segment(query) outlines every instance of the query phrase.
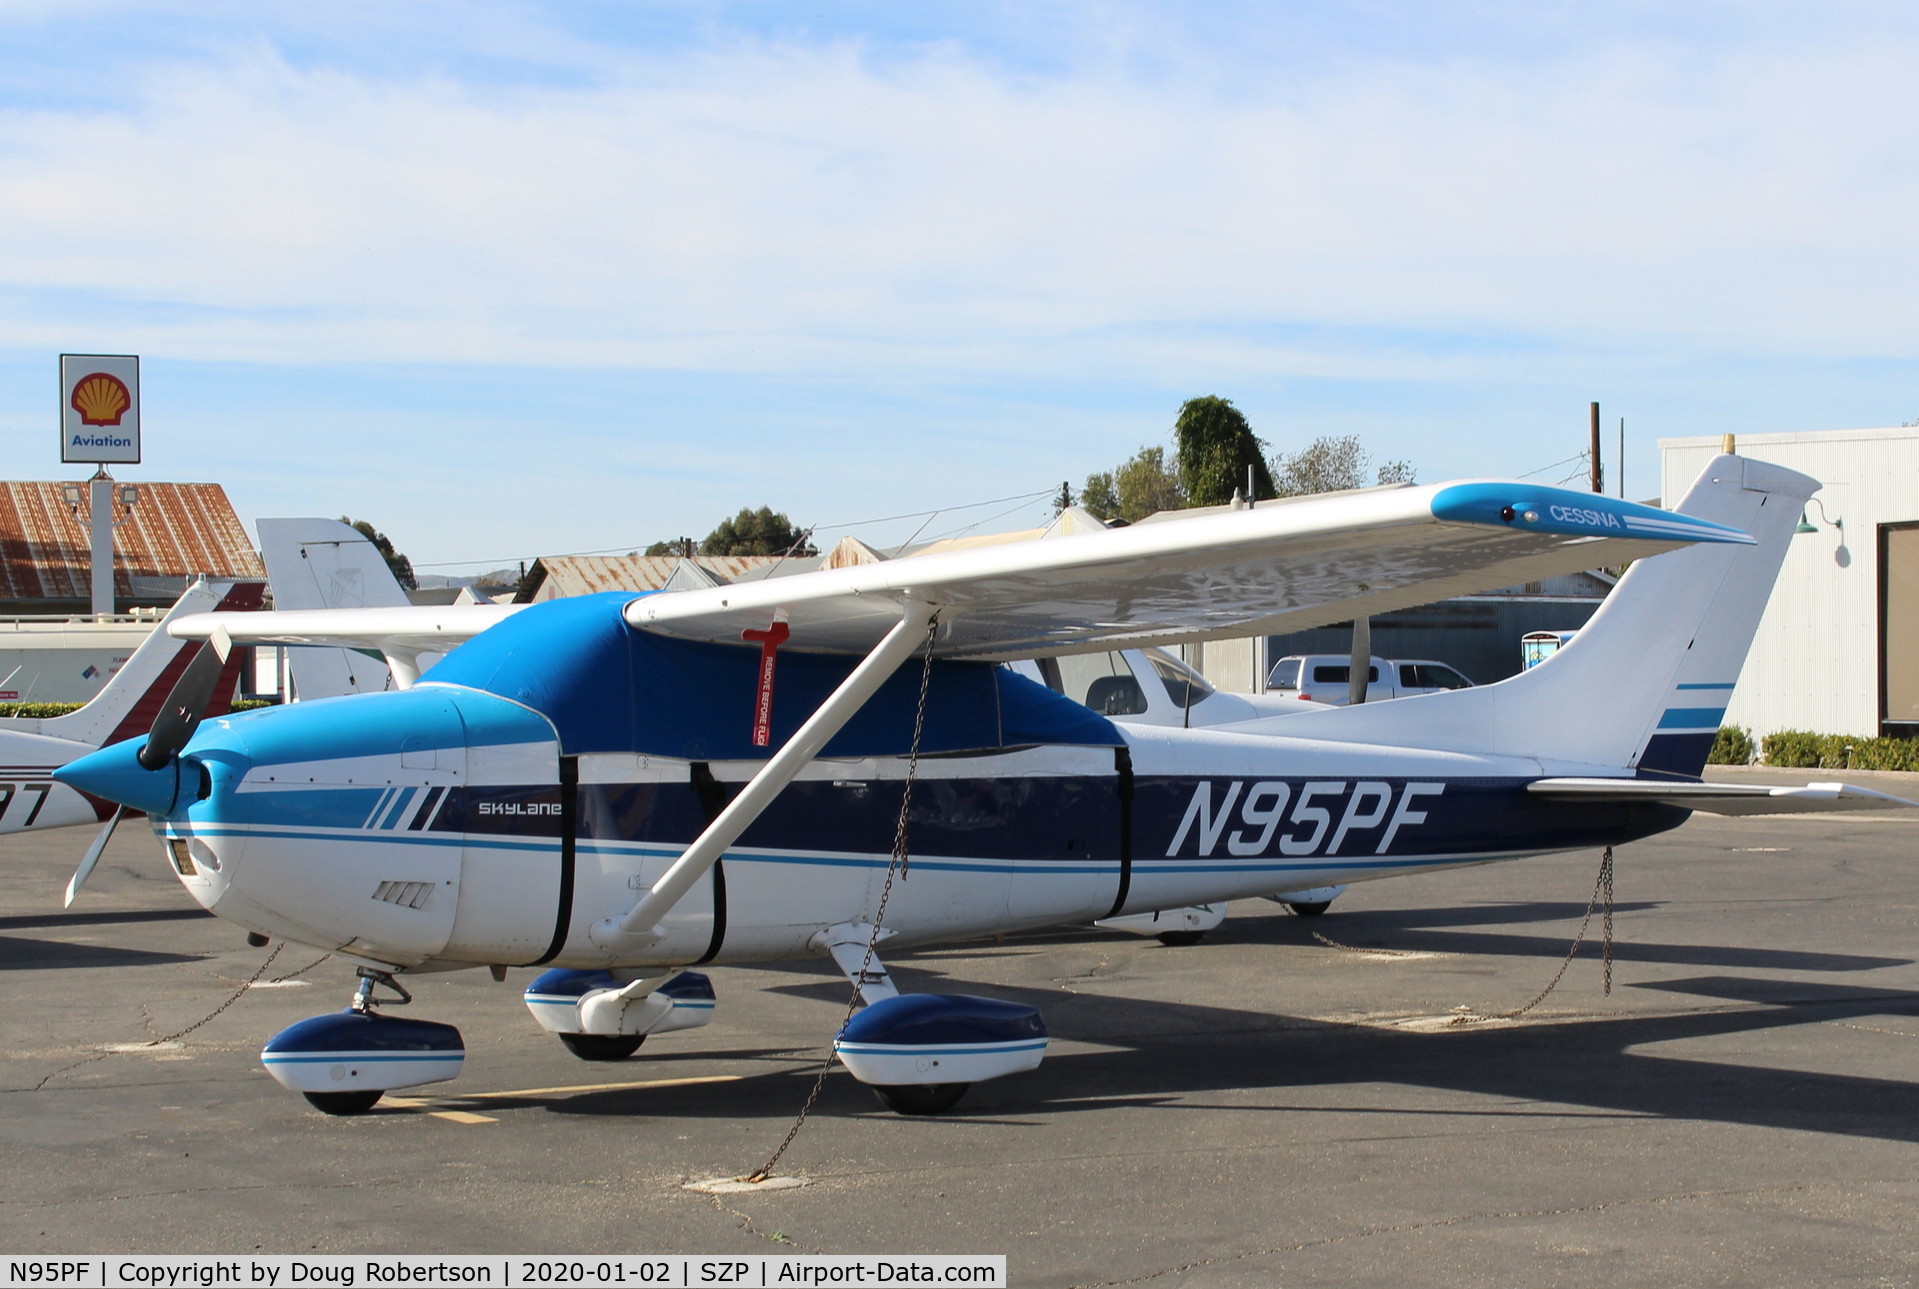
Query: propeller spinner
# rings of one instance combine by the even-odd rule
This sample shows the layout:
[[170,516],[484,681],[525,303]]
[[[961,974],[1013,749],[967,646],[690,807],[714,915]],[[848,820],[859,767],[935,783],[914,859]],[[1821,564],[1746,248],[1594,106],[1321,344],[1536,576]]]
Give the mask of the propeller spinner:
[[[172,688],[144,743],[128,757],[131,740],[99,750],[53,771],[56,779],[78,789],[139,811],[160,812],[170,808],[177,795],[177,757],[206,715],[233,645],[227,631],[217,628]],[[108,818],[67,885],[62,907],[71,905],[98,862],[126,809],[116,809]]]

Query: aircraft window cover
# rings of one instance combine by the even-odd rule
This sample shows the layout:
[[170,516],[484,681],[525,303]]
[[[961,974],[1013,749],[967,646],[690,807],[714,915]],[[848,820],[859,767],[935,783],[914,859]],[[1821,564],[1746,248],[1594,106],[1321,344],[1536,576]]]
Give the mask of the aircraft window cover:
[[1149,648],[1143,652],[1164,684],[1174,703],[1184,709],[1189,709],[1216,692],[1214,687],[1194,669],[1169,653],[1157,648]]
[[1273,667],[1268,679],[1268,687],[1272,689],[1298,690],[1300,675],[1303,664],[1302,658],[1283,659]]
[[[1061,683],[1058,691],[1074,701],[1098,711],[1102,710],[1095,705],[1093,691],[1098,682],[1122,677],[1132,679],[1130,668],[1117,652],[1105,652],[1062,656],[1052,660],[1057,663]],[[1100,687],[1103,693],[1110,693],[1117,687],[1109,684]],[[1138,711],[1145,711],[1142,694]],[[1130,709],[1126,712],[1106,714],[1132,714]],[[1138,687],[1135,680],[1133,688],[1137,691]]]
[[[1317,684],[1344,684],[1350,681],[1350,664],[1326,664],[1315,666],[1313,670],[1313,682]],[[1369,666],[1368,671],[1368,683],[1377,683],[1379,679],[1378,666]]]

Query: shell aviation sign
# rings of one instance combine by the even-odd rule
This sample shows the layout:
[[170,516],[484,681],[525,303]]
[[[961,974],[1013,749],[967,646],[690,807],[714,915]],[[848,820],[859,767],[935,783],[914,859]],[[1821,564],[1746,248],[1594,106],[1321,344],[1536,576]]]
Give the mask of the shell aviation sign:
[[61,384],[61,460],[65,463],[136,464],[141,461],[138,357],[129,355],[86,355],[64,354],[60,356]]

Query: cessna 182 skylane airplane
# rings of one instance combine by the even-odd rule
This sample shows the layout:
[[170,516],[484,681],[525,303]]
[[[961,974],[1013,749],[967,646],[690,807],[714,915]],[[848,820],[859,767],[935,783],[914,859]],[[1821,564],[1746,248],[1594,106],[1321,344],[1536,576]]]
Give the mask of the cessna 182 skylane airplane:
[[[61,780],[149,814],[184,885],[202,905],[252,931],[332,950],[360,964],[360,988],[349,1010],[296,1023],[268,1041],[262,1059],[275,1078],[331,1114],[366,1111],[386,1089],[453,1078],[465,1058],[457,1029],[380,1010],[404,975],[473,966],[546,966],[524,997],[541,1025],[587,1059],[623,1059],[649,1034],[706,1022],[715,997],[700,965],[832,957],[866,1003],[835,1039],[848,1071],[909,1114],[947,1109],[970,1083],[1035,1067],[1048,1041],[1036,1009],[990,998],[897,993],[874,950],[1624,842],[1678,826],[1694,808],[1732,814],[1909,804],[1839,784],[1790,789],[1700,783],[1698,775],[1813,479],[1729,454],[1713,461],[1675,512],[1512,481],[1394,487],[1132,528],[673,593],[599,595],[532,605],[510,616],[428,608],[198,617],[171,624],[182,637],[378,648],[395,660],[453,650],[412,688],[247,713],[112,746],[57,771]],[[1502,683],[1388,704],[1335,708],[1206,729],[1118,726],[993,661],[1297,629],[1626,559],[1639,560],[1588,626],[1548,663]],[[891,861],[907,783],[910,866]]]

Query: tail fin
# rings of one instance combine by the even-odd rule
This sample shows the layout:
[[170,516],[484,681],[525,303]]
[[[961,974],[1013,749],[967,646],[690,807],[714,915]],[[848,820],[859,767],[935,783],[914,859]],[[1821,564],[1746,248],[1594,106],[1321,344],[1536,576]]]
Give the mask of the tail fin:
[[[217,610],[246,611],[262,607],[264,586],[258,582],[202,582],[192,584],[127,661],[87,704],[67,715],[30,722],[7,722],[16,729],[30,726],[33,732],[98,746],[146,733],[199,645],[197,641],[180,641],[166,634],[165,623],[187,614]],[[210,711],[223,711],[231,698],[241,666],[237,655],[223,672]]]
[[1641,560],[1631,568],[1585,627],[1542,665],[1507,680],[1479,688],[1286,719],[1279,732],[1528,757],[1561,765],[1634,769],[1650,775],[1695,777],[1700,773],[1807,498],[1819,487],[1817,481],[1782,467],[1737,456],[1714,457],[1677,508],[1677,512],[1741,529],[1756,538],[1755,546],[1703,544]]
[[[360,532],[340,521],[320,518],[258,519],[257,528],[277,610],[290,610],[406,606],[410,602],[377,548]],[[392,689],[391,670],[376,658],[345,648],[305,647],[287,650],[296,697],[307,699]]]

